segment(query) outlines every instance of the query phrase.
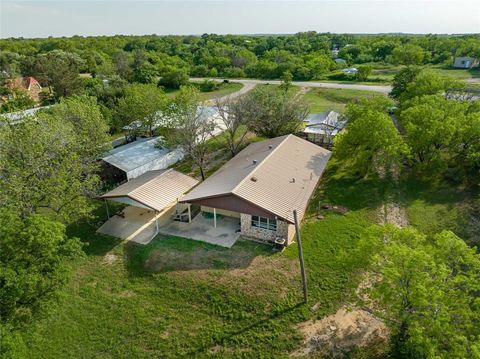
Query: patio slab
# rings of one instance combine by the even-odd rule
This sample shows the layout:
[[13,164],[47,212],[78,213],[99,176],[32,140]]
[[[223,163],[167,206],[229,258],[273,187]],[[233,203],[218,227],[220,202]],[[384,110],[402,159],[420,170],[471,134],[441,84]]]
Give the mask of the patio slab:
[[124,216],[114,215],[101,226],[97,231],[99,233],[105,234],[125,240],[141,244],[148,244],[155,236],[157,234],[155,220],[155,215],[154,211],[142,208],[132,206],[128,206],[123,210]]
[[182,237],[205,242],[224,247],[231,248],[238,239],[241,233],[236,233],[236,231],[240,230],[240,218],[227,217],[217,218],[217,228],[214,227],[213,219],[203,217],[200,212],[190,223],[171,221],[159,229],[161,234]]

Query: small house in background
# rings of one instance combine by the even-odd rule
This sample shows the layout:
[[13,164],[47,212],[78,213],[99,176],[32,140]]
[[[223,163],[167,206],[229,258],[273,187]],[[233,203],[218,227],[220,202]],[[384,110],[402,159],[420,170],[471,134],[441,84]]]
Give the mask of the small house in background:
[[26,77],[19,77],[12,79],[6,81],[5,86],[12,91],[24,91],[30,98],[36,102],[40,102],[40,94],[42,90],[42,87],[34,77],[28,76]]
[[454,61],[453,67],[455,68],[470,69],[470,68],[478,66],[479,63],[478,59],[471,57],[456,57]]
[[310,142],[326,147],[330,147],[333,143],[334,138],[344,127],[346,122],[342,119],[340,113],[333,111],[325,111],[325,112],[314,114],[310,114],[305,121],[306,125],[302,132],[305,139]]
[[184,157],[183,151],[176,149],[171,150],[161,146],[161,137],[156,137],[152,138],[143,138],[128,144],[113,149],[102,157],[102,179],[111,183],[122,183],[140,176],[148,171],[165,169],[172,165]]

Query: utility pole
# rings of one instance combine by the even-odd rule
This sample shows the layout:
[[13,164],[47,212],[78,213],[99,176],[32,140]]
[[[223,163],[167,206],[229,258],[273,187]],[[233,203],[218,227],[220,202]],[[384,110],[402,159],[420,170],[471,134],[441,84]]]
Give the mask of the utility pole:
[[297,215],[297,211],[293,210],[294,221],[295,223],[296,237],[298,245],[298,249],[301,273],[303,287],[304,301],[306,304],[308,300],[308,292],[307,281],[304,262],[303,252],[300,234],[298,220]]

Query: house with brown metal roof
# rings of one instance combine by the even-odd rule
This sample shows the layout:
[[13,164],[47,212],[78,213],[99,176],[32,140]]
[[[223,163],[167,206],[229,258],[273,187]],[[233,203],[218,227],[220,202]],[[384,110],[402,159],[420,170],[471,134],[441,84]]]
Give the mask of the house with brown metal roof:
[[212,214],[213,226],[217,227],[217,216],[238,218],[241,236],[258,240],[285,245],[290,244],[295,233],[293,210],[296,210],[301,221],[331,154],[330,151],[293,135],[287,135],[251,144],[223,166],[215,173],[184,196],[178,201],[189,206],[200,206],[202,212]]

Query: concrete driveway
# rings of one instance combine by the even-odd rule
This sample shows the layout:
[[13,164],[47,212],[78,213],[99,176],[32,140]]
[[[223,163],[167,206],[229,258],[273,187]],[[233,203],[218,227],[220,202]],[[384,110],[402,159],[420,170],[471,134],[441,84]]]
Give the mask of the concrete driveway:
[[[291,85],[309,88],[345,89],[372,91],[387,94],[391,91],[392,87],[387,85],[372,85],[350,84],[330,82],[321,82],[299,81],[293,81]],[[235,82],[243,84],[244,88],[237,92],[231,94],[225,97],[233,97],[241,95],[244,89],[243,93],[247,92],[255,86],[259,84],[271,84],[280,85],[282,82],[278,80],[269,80],[247,79],[227,79],[231,82]],[[207,78],[192,78],[189,80],[197,82],[203,81]],[[223,79],[210,79],[219,82],[223,82]]]
[[187,223],[175,221],[171,221],[165,225],[160,227],[160,232],[161,234],[187,238],[204,242],[224,247],[231,248],[240,236],[240,233],[236,233],[240,228],[240,219],[238,218],[227,217],[217,218],[217,228],[214,227],[213,219],[203,217],[201,213],[193,219],[191,223]]

